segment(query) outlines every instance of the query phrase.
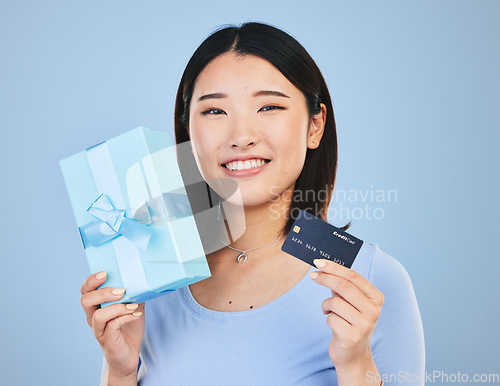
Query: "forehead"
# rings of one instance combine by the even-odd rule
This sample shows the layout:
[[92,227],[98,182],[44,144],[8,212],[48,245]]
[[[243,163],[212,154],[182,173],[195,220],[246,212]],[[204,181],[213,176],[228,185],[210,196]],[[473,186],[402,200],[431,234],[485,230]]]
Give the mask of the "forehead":
[[197,96],[209,92],[213,92],[243,90],[254,91],[258,89],[273,87],[297,95],[301,93],[276,67],[267,60],[255,55],[247,54],[243,56],[231,52],[220,55],[209,63],[200,74],[196,82],[193,94]]

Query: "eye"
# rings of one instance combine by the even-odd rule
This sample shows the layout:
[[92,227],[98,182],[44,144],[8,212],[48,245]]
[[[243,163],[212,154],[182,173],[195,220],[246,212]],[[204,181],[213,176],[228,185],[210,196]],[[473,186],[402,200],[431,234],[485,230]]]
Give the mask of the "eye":
[[201,113],[201,114],[206,115],[216,115],[225,114],[225,112],[223,110],[215,108],[209,108]]
[[259,111],[269,111],[278,109],[279,110],[284,110],[285,108],[280,106],[270,105],[268,106],[266,106],[260,109]]

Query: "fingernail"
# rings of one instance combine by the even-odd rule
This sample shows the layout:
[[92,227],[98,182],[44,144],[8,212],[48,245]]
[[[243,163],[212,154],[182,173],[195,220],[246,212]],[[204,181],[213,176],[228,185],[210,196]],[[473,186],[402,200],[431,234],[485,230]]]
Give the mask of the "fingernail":
[[142,312],[136,312],[132,313],[132,315],[137,317],[142,315]]
[[321,268],[319,267],[324,267],[326,264],[324,260],[318,259],[314,259],[313,262],[314,263],[316,267]]
[[314,271],[312,272],[310,272],[309,275],[313,280],[317,278],[318,276],[318,272]]
[[130,310],[136,310],[134,309],[138,308],[139,305],[137,304],[133,304],[134,303],[130,304],[126,304],[126,308]]
[[95,277],[96,277],[97,280],[102,280],[105,276],[106,278],[106,273],[107,275],[106,271],[101,271],[97,273]]
[[113,295],[120,295],[124,294],[125,290],[126,289],[123,288],[119,289],[113,289],[112,292]]

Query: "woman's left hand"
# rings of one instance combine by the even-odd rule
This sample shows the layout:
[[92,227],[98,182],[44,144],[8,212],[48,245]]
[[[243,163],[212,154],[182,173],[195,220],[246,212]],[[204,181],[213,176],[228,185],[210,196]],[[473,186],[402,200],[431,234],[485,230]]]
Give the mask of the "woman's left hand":
[[309,273],[314,281],[332,290],[332,297],[326,299],[322,305],[323,314],[328,315],[326,323],[332,329],[333,337],[329,346],[329,355],[335,365],[340,385],[340,375],[345,379],[352,379],[353,373],[361,374],[366,378],[366,371],[374,371],[378,374],[371,354],[370,341],[384,301],[384,296],[375,286],[357,272],[326,259],[317,259],[313,262],[320,271]]

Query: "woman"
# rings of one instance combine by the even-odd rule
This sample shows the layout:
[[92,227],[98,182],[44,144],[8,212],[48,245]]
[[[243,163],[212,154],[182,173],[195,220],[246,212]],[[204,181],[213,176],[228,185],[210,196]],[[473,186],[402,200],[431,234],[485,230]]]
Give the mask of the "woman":
[[[196,51],[187,66],[179,85],[175,110],[175,131],[177,144],[190,141],[193,156],[200,173],[219,199],[218,217],[213,224],[220,247],[206,255],[212,277],[147,302],[147,313],[144,304],[117,304],[101,309],[98,304],[122,298],[124,289],[97,288],[107,280],[104,272],[89,276],[82,287],[82,304],[105,358],[104,384],[135,385],[181,384],[358,385],[404,382],[404,375],[421,375],[424,370],[424,342],[420,316],[410,279],[404,268],[393,258],[380,250],[376,244],[363,244],[351,269],[323,259],[314,261],[318,270],[282,251],[281,246],[301,208],[325,220],[334,185],[337,160],[337,138],[332,105],[326,84],[314,61],[296,40],[279,29],[261,23],[247,23],[239,27],[225,27],[207,38]],[[228,181],[237,184],[236,195]],[[229,238],[223,237],[229,227]]]

